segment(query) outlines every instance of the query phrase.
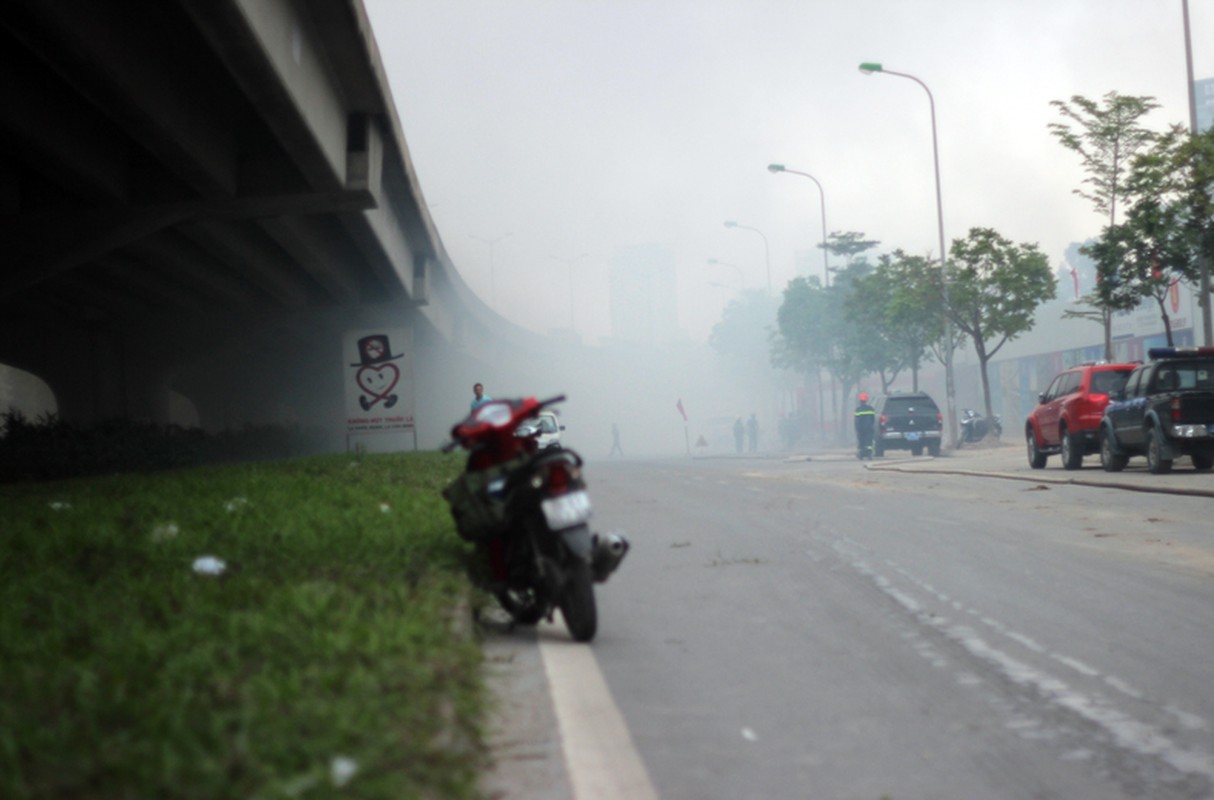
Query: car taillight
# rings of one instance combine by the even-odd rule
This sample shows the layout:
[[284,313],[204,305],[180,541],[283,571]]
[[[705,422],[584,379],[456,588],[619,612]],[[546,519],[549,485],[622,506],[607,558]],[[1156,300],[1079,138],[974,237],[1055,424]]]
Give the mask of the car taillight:
[[886,429],[887,421],[887,416],[883,414],[879,417],[879,425],[882,430]]
[[1173,397],[1170,403],[1171,418],[1173,422],[1179,422],[1181,419],[1181,403],[1179,397]]
[[937,426],[942,429],[943,425],[943,419],[942,415],[939,411],[937,414]]

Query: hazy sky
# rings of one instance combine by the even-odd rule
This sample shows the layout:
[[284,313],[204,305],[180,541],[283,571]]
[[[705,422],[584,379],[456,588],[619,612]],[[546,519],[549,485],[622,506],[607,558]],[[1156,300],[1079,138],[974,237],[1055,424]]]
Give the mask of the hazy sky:
[[[607,270],[618,249],[656,243],[671,250],[678,272],[680,329],[702,341],[739,285],[739,269],[707,263],[710,258],[739,266],[746,289],[766,287],[763,236],[723,226],[726,219],[759,229],[769,242],[771,279],[777,293],[795,274],[795,253],[810,249],[820,275],[822,230],[818,190],[808,178],[767,172],[772,161],[811,174],[823,184],[830,231],[859,231],[882,242],[879,252],[937,253],[938,241],[928,95],[907,78],[859,73],[858,63],[872,61],[923,80],[934,94],[939,136],[945,235],[950,242],[975,226],[992,227],[1015,241],[1035,242],[1058,267],[1068,244],[1100,233],[1101,219],[1073,190],[1084,178],[1077,157],[1057,143],[1045,126],[1061,119],[1050,100],[1118,93],[1153,96],[1163,105],[1147,119],[1154,128],[1188,121],[1181,0],[365,0],[421,186],[450,257],[471,287],[509,319],[541,332],[570,325],[570,272],[576,332],[590,341],[608,333]],[[1214,77],[1214,0],[1190,0],[1195,78]]]

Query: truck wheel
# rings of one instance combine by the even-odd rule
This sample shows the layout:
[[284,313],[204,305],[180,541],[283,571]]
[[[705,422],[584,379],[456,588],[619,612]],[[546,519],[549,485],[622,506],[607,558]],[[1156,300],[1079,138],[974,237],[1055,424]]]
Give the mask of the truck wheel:
[[1037,445],[1035,435],[1031,427],[1026,430],[1026,442],[1028,462],[1032,469],[1043,469],[1046,465],[1048,456],[1040,451]]
[[1162,435],[1158,428],[1153,427],[1148,431],[1146,455],[1149,472],[1153,474],[1166,474],[1170,472],[1174,461],[1162,457],[1163,446]]
[[1061,444],[1061,459],[1064,469],[1069,470],[1077,470],[1081,468],[1083,459],[1083,450],[1081,444],[1068,430],[1064,429]]
[[1107,431],[1102,429],[1099,434],[1100,448],[1100,458],[1103,469],[1107,472],[1119,472],[1124,469],[1128,461],[1128,456],[1118,453],[1114,451],[1111,436]]
[[1191,458],[1194,468],[1199,471],[1209,471],[1214,465],[1214,454],[1208,453],[1193,453]]

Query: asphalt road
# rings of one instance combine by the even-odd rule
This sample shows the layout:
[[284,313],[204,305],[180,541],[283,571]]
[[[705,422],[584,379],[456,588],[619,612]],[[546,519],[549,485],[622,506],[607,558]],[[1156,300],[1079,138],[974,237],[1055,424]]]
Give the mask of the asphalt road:
[[[1214,476],[1179,465],[1171,476],[1150,476],[1141,468],[1110,476],[1096,466],[1076,472],[1030,469],[1019,447],[974,449],[938,459],[885,459],[863,464],[843,453],[820,453],[807,460],[773,458],[591,463],[588,470],[599,526],[626,530],[635,545],[618,574],[599,589],[600,633],[590,648],[570,643],[560,623],[533,631],[491,629],[485,643],[503,705],[494,747],[499,767],[485,777],[486,793],[496,798],[613,798],[610,764],[662,798],[1214,798],[1214,543],[1210,539],[1210,498],[1191,493],[1214,489]],[[571,711],[569,695],[601,685],[607,698]],[[1140,491],[1149,482],[1180,495]],[[611,731],[596,743],[585,731]]]

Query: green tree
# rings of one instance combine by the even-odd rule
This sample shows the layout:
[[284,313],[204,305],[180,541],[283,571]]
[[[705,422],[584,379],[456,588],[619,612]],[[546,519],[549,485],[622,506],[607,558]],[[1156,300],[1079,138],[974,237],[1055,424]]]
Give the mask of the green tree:
[[859,256],[879,245],[879,241],[865,239],[863,233],[854,231],[840,232],[829,233],[825,245],[818,245],[819,248],[825,247],[830,254],[842,257],[848,266]]
[[813,381],[818,388],[819,433],[826,434],[822,371],[830,369],[831,355],[837,345],[836,336],[839,330],[837,309],[833,305],[827,292],[817,280],[798,277],[790,282],[784,290],[781,303],[777,311],[777,324],[770,343],[770,358],[773,366],[794,371]]
[[764,290],[753,289],[740,291],[736,298],[729,302],[722,314],[721,320],[714,325],[709,338],[709,344],[719,355],[736,357],[743,360],[763,364],[768,362],[769,340],[776,323],[776,301]]
[[952,241],[948,266],[949,302],[948,313],[955,327],[970,339],[979,360],[986,415],[992,417],[992,405],[987,367],[989,362],[1004,344],[1032,328],[1036,308],[1056,295],[1056,283],[1046,257],[1034,244],[1015,244],[990,228],[972,228],[966,238]]
[[[861,351],[868,345],[868,334],[847,317],[843,310],[848,296],[854,291],[853,282],[874,269],[863,254],[880,244],[856,232],[835,233],[828,236],[827,251],[844,260],[847,266],[836,270],[830,287],[823,287],[815,280],[799,278],[791,282],[785,290],[777,316],[777,331],[771,346],[773,364],[794,369],[821,382],[820,370],[826,370],[832,380],[831,408],[837,431],[848,437],[851,428],[846,417],[850,412],[850,406],[839,398],[848,398],[857,384],[869,371]],[[824,403],[819,403],[824,415]]]
[[861,358],[871,371],[879,374],[884,393],[902,370],[911,369],[913,389],[918,390],[918,372],[932,345],[944,337],[939,270],[926,258],[908,255],[899,249],[892,254],[881,256],[874,271],[853,281],[854,292],[845,301],[845,313],[852,325],[867,333],[859,343]]
[[1190,137],[1180,148],[1180,168],[1178,172],[1182,188],[1182,198],[1188,209],[1186,224],[1195,254],[1195,260],[1198,272],[1198,296],[1203,315],[1204,343],[1211,344],[1211,314],[1212,290],[1209,277],[1211,265],[1214,265],[1214,126],[1197,135]]
[[[1096,211],[1106,217],[1108,227],[1117,224],[1118,203],[1129,196],[1126,181],[1134,156],[1152,144],[1156,135],[1138,122],[1152,110],[1159,107],[1153,97],[1121,95],[1110,91],[1098,102],[1076,94],[1068,101],[1050,101],[1068,121],[1051,123],[1047,127],[1064,147],[1077,153],[1087,174],[1083,182],[1086,186],[1072,190],[1091,202]],[[1103,294],[1098,291],[1083,299],[1091,311],[1066,311],[1065,315],[1091,319],[1101,322],[1104,333],[1106,359],[1112,359],[1111,319],[1116,307],[1105,304]],[[1104,280],[1098,258],[1098,283]]]
[[1108,277],[1097,289],[1111,307],[1132,308],[1148,297],[1157,304],[1169,345],[1174,344],[1167,301],[1175,283],[1181,280],[1195,286],[1199,282],[1201,259],[1207,257],[1214,232],[1214,196],[1214,133],[1191,138],[1184,126],[1174,126],[1135,158],[1127,183],[1130,204],[1124,223],[1107,226],[1098,240],[1086,248]]

